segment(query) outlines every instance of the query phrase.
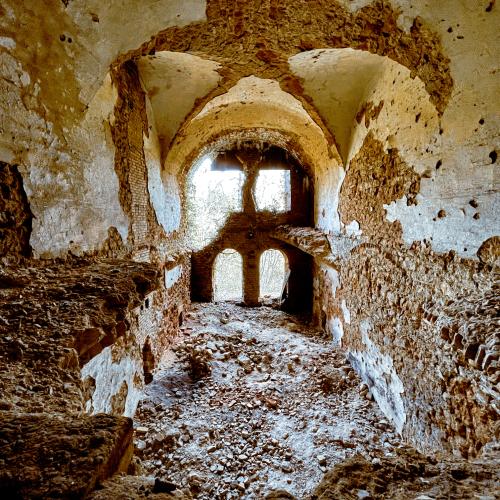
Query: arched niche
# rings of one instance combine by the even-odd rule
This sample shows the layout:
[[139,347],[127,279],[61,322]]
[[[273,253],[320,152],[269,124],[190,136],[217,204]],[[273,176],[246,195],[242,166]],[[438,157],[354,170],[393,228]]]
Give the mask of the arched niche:
[[281,301],[286,287],[290,271],[289,268],[288,258],[284,252],[274,248],[270,248],[261,253],[259,261],[259,300],[263,302],[277,299]]
[[213,280],[213,297],[214,301],[243,301],[243,260],[241,255],[236,249],[228,248],[220,252],[215,259],[212,272]]

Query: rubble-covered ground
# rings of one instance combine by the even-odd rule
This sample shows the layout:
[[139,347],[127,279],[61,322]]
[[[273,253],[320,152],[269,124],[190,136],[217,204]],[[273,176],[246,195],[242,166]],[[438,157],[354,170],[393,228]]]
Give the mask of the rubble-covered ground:
[[393,454],[400,440],[371,399],[371,395],[348,364],[343,355],[329,340],[321,338],[321,333],[283,312],[266,307],[251,309],[226,303],[195,305],[183,328],[184,336],[176,350],[178,358],[158,374],[147,390],[136,417],[136,448],[145,473],[157,476],[184,488],[188,486],[195,498],[261,498],[272,490],[282,490],[303,499],[319,484],[325,472],[346,458],[360,453],[369,461],[379,461],[379,457]]

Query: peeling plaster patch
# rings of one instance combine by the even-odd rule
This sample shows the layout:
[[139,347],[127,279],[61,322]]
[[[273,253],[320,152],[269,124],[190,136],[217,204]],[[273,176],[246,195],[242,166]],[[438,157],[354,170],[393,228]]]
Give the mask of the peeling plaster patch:
[[172,287],[180,278],[182,274],[182,265],[178,265],[172,269],[165,272],[165,286],[167,289],[172,288]]
[[341,321],[339,317],[334,317],[329,320],[328,325],[328,331],[332,334],[333,340],[334,345],[340,347],[342,343],[342,339],[344,334],[343,326]]
[[87,0],[85,4],[85,10],[96,14],[100,20],[96,27],[90,16],[82,16],[80,2],[70,2],[65,10],[82,32],[79,38],[81,45],[79,57],[75,57],[76,75],[81,88],[80,99],[85,103],[89,102],[101,83],[105,72],[118,55],[134,49],[164,28],[175,26],[183,26],[195,22],[204,21],[206,17],[206,0],[184,0],[180,2],[169,0],[158,0],[148,3],[146,10],[143,3],[132,0],[126,0],[119,2],[104,2],[96,0]]
[[[82,228],[84,233],[81,244],[83,249],[94,248],[103,242],[107,237],[107,228],[112,225],[117,228],[123,240],[127,241],[128,231],[128,220],[119,202],[119,183],[114,166],[114,145],[112,141],[110,130],[110,121],[114,114],[114,108],[118,95],[116,89],[112,84],[109,73],[105,79],[103,85],[96,94],[89,107],[82,125],[82,130],[75,139],[82,142],[81,148],[83,152],[91,143],[93,147],[92,153],[88,157],[82,156],[84,169],[85,187],[82,191],[84,198],[82,205],[89,207],[80,214],[81,219],[77,223],[76,231]],[[93,223],[87,224],[87,217]]]
[[96,386],[91,401],[87,402],[87,410],[93,407],[93,414],[102,413],[112,413],[112,399],[114,395],[118,393],[124,381],[127,383],[128,389],[125,406],[124,416],[133,417],[142,393],[134,384],[134,379],[137,373],[141,373],[142,368],[139,361],[140,357],[136,360],[130,356],[123,356],[118,364],[113,362],[112,350],[114,346],[110,346],[105,348],[100,354],[91,359],[88,363],[84,365],[81,371],[81,379],[84,380],[88,377],[92,377],[95,381]]
[[179,184],[176,177],[171,174],[166,174],[164,177],[164,181],[167,210],[171,211],[168,219],[166,229],[169,234],[180,228],[181,218],[181,200]]
[[13,163],[15,158],[15,156],[10,147],[8,146],[3,145],[0,137],[0,161],[2,161],[6,163]]
[[[478,249],[485,239],[500,234],[500,221],[497,216],[500,211],[500,194],[493,192],[494,169],[486,166],[473,176],[467,176],[462,179],[456,176],[454,182],[450,182],[450,175],[435,177],[436,182],[431,183],[429,179],[422,179],[421,193],[416,196],[417,205],[408,206],[405,196],[383,207],[387,210],[386,219],[390,222],[399,221],[402,227],[404,240],[408,245],[414,241],[427,239],[434,251],[443,252],[453,250],[463,257],[474,258]],[[472,198],[478,205],[476,210],[469,203]],[[444,210],[445,217],[437,217],[440,210]],[[480,218],[474,218],[476,213],[480,213]]]
[[[31,79],[28,73],[23,71],[20,77],[20,80],[23,86],[25,87],[29,85],[31,81]],[[39,88],[38,86],[37,88]]]
[[69,248],[76,254],[98,249],[108,237],[108,227],[115,226],[126,241],[128,222],[118,201],[118,182],[114,169],[114,147],[109,132],[108,119],[114,108],[116,94],[109,75],[91,103],[80,125],[68,131],[66,138],[71,148],[71,153],[62,150],[61,142],[52,134],[52,125],[25,106],[27,102],[35,102],[33,93],[22,96],[20,88],[29,81],[29,76],[22,68],[20,64],[6,53],[0,53],[0,72],[16,85],[7,85],[4,80],[0,80],[0,92],[2,103],[18,120],[7,119],[7,114],[0,114],[0,149],[2,158],[15,160],[23,177],[25,189],[34,218],[30,243],[36,257],[51,257],[65,254]]
[[350,320],[351,318],[349,309],[347,307],[345,300],[342,300],[341,303],[341,307],[343,314],[345,323],[348,324],[350,324]]
[[332,164],[327,172],[316,178],[315,184],[316,188],[315,203],[315,217],[317,227],[327,233],[331,232],[336,233],[340,232],[341,226],[340,215],[338,209],[341,188],[345,175],[345,170],[340,167],[338,168],[336,164]]
[[334,269],[329,266],[321,266],[323,271],[324,271],[332,286],[332,290],[333,296],[335,298],[337,289],[340,287],[340,280],[339,273]]
[[397,64],[387,58],[363,51],[349,48],[340,49],[320,49],[307,51],[293,56],[289,60],[290,68],[294,74],[304,79],[304,88],[307,94],[311,96],[315,105],[333,133],[340,148],[340,153],[343,159],[347,159],[350,140],[352,132],[356,125],[355,117],[361,102],[371,81],[380,78],[387,64]]
[[348,356],[353,367],[359,374],[363,380],[368,386],[383,413],[393,422],[399,434],[401,434],[406,420],[406,414],[403,400],[401,395],[404,391],[403,385],[394,368],[392,359],[390,356],[382,354],[376,345],[372,342],[368,336],[368,331],[372,328],[369,321],[363,320],[360,325],[360,329],[362,334],[362,340],[366,348],[364,351],[351,351]]
[[351,236],[360,236],[362,235],[362,231],[360,228],[359,222],[355,220],[354,220],[345,226],[346,235]]
[[154,120],[158,134],[160,144],[164,149],[169,145],[181,125],[194,106],[197,99],[203,97],[216,87],[221,77],[216,70],[220,68],[220,64],[190,54],[175,52],[161,51],[153,55],[140,58],[137,63],[141,78],[154,110]]
[[169,199],[167,195],[166,190],[161,178],[161,164],[158,140],[155,131],[151,130],[149,136],[143,135],[145,160],[147,168],[148,191],[152,205],[154,209],[157,220],[163,227],[167,234],[172,224],[171,220],[173,208],[169,206]]
[[340,0],[340,2],[349,12],[353,13],[368,5],[373,1],[371,0]]
[[12,38],[6,37],[0,37],[0,47],[3,47],[9,49],[14,49],[16,46],[16,42]]
[[151,203],[155,212],[158,223],[161,224],[167,234],[172,233],[180,227],[181,209],[181,202],[177,180],[173,175],[166,174],[162,180],[161,167],[161,145],[158,137],[157,128],[153,115],[154,114],[152,105],[148,97],[146,97],[146,108],[148,119],[148,123],[150,123],[149,136],[143,135],[144,153],[148,176],[148,190],[150,197]]

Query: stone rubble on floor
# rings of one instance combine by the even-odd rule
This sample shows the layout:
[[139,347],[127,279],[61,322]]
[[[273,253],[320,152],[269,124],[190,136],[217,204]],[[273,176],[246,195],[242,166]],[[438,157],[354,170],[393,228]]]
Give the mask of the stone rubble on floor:
[[310,493],[331,466],[359,452],[369,460],[375,459],[375,452],[391,455],[400,442],[391,426],[372,402],[368,392],[339,350],[317,330],[282,312],[269,308],[249,309],[230,304],[206,304],[195,306],[183,328],[184,338],[175,350],[184,368],[175,363],[156,376],[139,408],[136,420],[136,453],[140,457],[144,473],[153,474],[178,484],[180,488],[188,487],[196,498],[260,498],[274,489],[283,489],[301,498]]

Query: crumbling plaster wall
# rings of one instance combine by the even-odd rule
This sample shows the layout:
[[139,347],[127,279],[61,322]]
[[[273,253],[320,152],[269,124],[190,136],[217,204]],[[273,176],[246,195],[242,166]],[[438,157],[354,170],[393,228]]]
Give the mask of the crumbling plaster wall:
[[[162,236],[180,227],[177,174],[183,174],[204,147],[226,134],[241,132],[243,122],[251,130],[278,136],[290,150],[300,151],[315,168],[315,221],[326,232],[357,226],[370,240],[338,271],[317,272],[317,299],[327,305],[328,322],[340,341],[350,349],[366,379],[379,358],[389,380],[377,375],[374,395],[382,402],[397,401],[392,407],[398,416],[400,397],[405,406],[404,432],[428,447],[448,445],[472,454],[487,440],[492,418],[473,394],[466,398],[470,418],[463,431],[460,423],[465,419],[454,406],[435,397],[443,389],[436,385],[414,386],[412,380],[441,380],[429,350],[441,353],[445,346],[431,330],[427,345],[411,343],[423,332],[418,323],[430,301],[440,305],[491,285],[491,261],[473,262],[445,253],[453,249],[462,257],[473,258],[483,241],[498,233],[498,197],[495,186],[498,119],[498,81],[494,71],[497,43],[498,8],[492,1],[439,2],[411,1],[371,2],[299,2],[153,2],[147,7],[131,0],[123,4],[73,1],[17,2],[6,0],[0,8],[1,125],[0,161],[18,165],[34,218],[30,243],[36,256],[54,256],[130,245],[137,260],[161,260],[174,246]],[[158,164],[166,155],[151,126],[147,100],[140,91],[125,102],[106,74],[112,61],[152,55],[155,50],[192,51],[221,65],[217,89],[196,102],[188,120],[177,133],[162,172],[165,193],[158,183]],[[358,89],[359,107],[350,102],[351,118],[342,130],[328,122],[331,98],[322,110],[306,73],[292,75],[290,58],[302,50],[356,48],[394,60]],[[132,131],[138,169],[136,214],[124,199],[128,189],[117,165],[117,150],[111,140],[117,106],[138,103],[143,115],[133,114]],[[443,385],[452,393],[461,364],[453,357]],[[428,408],[440,403],[447,413],[436,418]],[[209,99],[226,91],[226,95],[208,105]],[[428,242],[408,248],[413,240]],[[465,379],[471,383],[475,376],[467,373]],[[256,98],[257,90],[269,96]],[[163,216],[170,206],[172,217]],[[482,371],[485,363],[474,361]]]
[[[142,366],[133,365],[134,360],[119,351],[133,352],[136,325],[133,319],[134,312],[151,295],[161,282],[161,274],[154,265],[120,260],[96,261],[92,259],[69,258],[65,260],[32,260],[19,265],[0,266],[0,389],[2,393],[0,408],[0,427],[3,441],[0,474],[0,489],[5,498],[83,498],[102,480],[119,470],[126,471],[133,452],[133,435],[132,420],[117,415],[130,414],[138,388],[142,383]],[[103,409],[113,415],[87,415],[84,410]],[[102,377],[91,370],[100,359]],[[123,374],[126,370],[135,384],[124,383]],[[99,406],[106,395],[108,404]]]
[[36,110],[40,104],[39,84],[30,85],[31,78],[18,61],[3,50],[0,54],[2,76],[0,80],[2,112],[0,116],[1,123],[0,154],[4,161],[18,164],[33,217],[33,225],[30,241],[34,255],[44,257],[64,254],[70,249],[74,254],[98,249],[108,236],[108,228],[112,226],[126,239],[128,222],[117,200],[118,184],[114,169],[114,149],[109,129],[116,96],[108,76],[90,104],[78,129],[67,130],[63,140],[55,134],[52,124],[46,121]]
[[[497,169],[492,152],[498,150],[498,103],[492,92],[498,85],[490,43],[499,44],[495,29],[499,13],[480,2],[457,6],[441,2],[422,10],[429,20],[441,19],[439,28],[444,54],[449,55],[454,86],[448,105],[441,111],[435,109],[418,79],[412,80],[408,70],[392,63],[366,86],[358,107],[345,166],[346,172],[340,192],[339,211],[344,232],[355,224],[367,240],[336,271],[320,265],[315,288],[326,312],[332,335],[348,349],[353,364],[369,385],[380,406],[406,437],[419,447],[428,450],[443,448],[468,456],[475,456],[495,437],[500,395],[495,387],[498,379],[498,367],[484,362],[484,353],[488,352],[493,363],[498,357],[498,346],[492,338],[493,321],[487,313],[494,284],[495,262],[499,235]],[[458,335],[459,310],[448,311],[447,321],[456,325],[452,334],[436,326],[436,319],[450,309],[448,305],[469,300],[475,305],[467,305],[473,326],[464,322]],[[478,32],[485,33],[478,44]]]
[[[141,305],[132,311],[129,320],[131,326],[127,336],[107,347],[84,366],[81,378],[92,381],[93,391],[89,391],[86,407],[92,413],[103,412],[133,416],[145,381],[147,383],[170,346],[178,331],[179,315],[189,304],[190,263],[186,251],[179,247],[175,232],[179,227],[180,200],[176,181],[170,184],[170,191],[161,181],[161,154],[150,102],[142,86],[136,66],[132,61],[113,69],[113,79],[118,91],[115,107],[112,134],[116,150],[114,167],[120,184],[119,189],[120,202],[130,221],[127,243],[130,256],[134,261],[155,263],[166,275],[174,265],[182,269],[176,281],[169,285],[163,278],[157,289],[146,297]],[[146,343],[151,352],[150,359],[143,359]]]
[[[176,178],[172,176],[164,186],[161,179],[161,152],[150,102],[143,89],[134,62],[116,67],[103,76],[101,62],[105,61],[106,71],[119,50],[131,48],[116,38],[93,54],[93,65],[85,68],[85,44],[76,39],[66,13],[61,13],[60,23],[47,21],[38,4],[21,12],[5,3],[2,25],[14,38],[2,38],[2,76],[1,157],[17,163],[23,179],[18,191],[25,190],[33,218],[31,237],[22,250],[28,255],[31,243],[35,257],[50,257],[84,253],[99,257],[130,257],[135,260],[152,262],[163,270],[175,264],[183,270],[177,281],[168,288],[162,279],[160,285],[126,321],[132,326],[118,338],[105,338],[100,346],[85,353],[82,371],[85,407],[88,412],[133,415],[143,384],[143,347],[146,341],[152,345],[153,357],[158,364],[176,334],[180,315],[189,302],[189,280],[190,266],[184,254],[169,237],[180,227],[180,196]],[[14,33],[13,26],[21,20],[25,23],[39,23],[32,37],[36,46],[44,38],[51,53],[40,52],[35,61],[21,36],[24,24]],[[101,8],[87,12],[90,20],[78,18],[83,32],[88,22],[98,26]],[[103,332],[91,330],[85,334],[89,339]],[[130,37],[142,36],[140,28]],[[186,15],[198,16],[196,8]],[[149,360],[148,371],[156,367]],[[162,22],[165,12],[155,22]],[[83,74],[85,82],[78,80]],[[91,101],[85,106],[87,96]]]
[[2,3],[0,19],[0,73],[0,161],[19,165],[33,217],[31,240],[34,256],[49,257],[66,254],[69,250],[74,254],[91,253],[109,246],[109,231],[127,242],[129,221],[119,202],[117,177],[114,171],[115,148],[110,134],[116,97],[116,92],[107,73],[110,65],[120,53],[136,47],[146,39],[167,26],[185,24],[205,17],[205,2],[196,0],[181,3],[165,1],[151,3],[148,9],[134,1],[120,4],[76,1],[64,2],[53,0],[27,4],[8,0]]
[[[90,388],[86,393],[85,404],[86,411],[91,414],[105,413],[133,417],[139,401],[143,393],[144,385],[151,382],[152,378],[145,378],[146,373],[154,378],[154,373],[161,364],[166,353],[177,335],[180,315],[187,309],[190,300],[189,291],[190,267],[189,259],[182,258],[176,267],[175,279],[169,281],[164,278],[170,274],[169,268],[165,268],[157,289],[145,296],[141,304],[130,311],[127,321],[130,327],[124,336],[105,348],[82,367],[81,378]],[[149,344],[152,356],[144,360],[144,345]]]

